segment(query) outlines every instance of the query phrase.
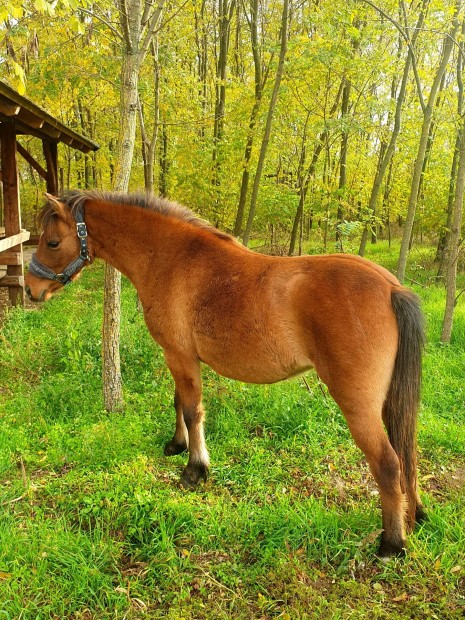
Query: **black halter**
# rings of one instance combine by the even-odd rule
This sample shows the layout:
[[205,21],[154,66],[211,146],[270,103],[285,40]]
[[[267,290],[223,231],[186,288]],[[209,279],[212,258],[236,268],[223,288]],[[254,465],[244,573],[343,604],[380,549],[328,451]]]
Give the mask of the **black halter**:
[[80,254],[68,264],[62,273],[58,274],[46,266],[37,259],[35,252],[33,255],[29,265],[29,272],[40,278],[54,280],[64,285],[71,283],[71,277],[81,269],[86,261],[90,261],[87,239],[87,229],[84,220],[83,212],[82,208],[78,208],[74,215],[76,221],[77,235],[80,240]]

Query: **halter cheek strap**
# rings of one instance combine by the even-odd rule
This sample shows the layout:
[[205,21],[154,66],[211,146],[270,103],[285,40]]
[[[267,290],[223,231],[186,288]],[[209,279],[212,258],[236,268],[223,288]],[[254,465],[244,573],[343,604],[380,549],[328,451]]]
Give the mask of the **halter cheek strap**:
[[29,265],[29,272],[40,278],[53,280],[65,285],[71,282],[71,277],[81,269],[86,261],[91,262],[88,248],[87,235],[87,229],[84,220],[82,208],[78,208],[74,216],[76,220],[77,235],[80,240],[80,252],[79,256],[72,260],[65,268],[62,273],[58,274],[46,266],[38,260],[35,253],[33,255]]

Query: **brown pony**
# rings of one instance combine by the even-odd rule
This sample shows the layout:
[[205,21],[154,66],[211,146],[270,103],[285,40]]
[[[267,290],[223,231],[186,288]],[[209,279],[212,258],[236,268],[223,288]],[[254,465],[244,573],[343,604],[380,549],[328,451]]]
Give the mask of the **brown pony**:
[[137,289],[151,335],[162,348],[175,383],[176,430],[172,439],[165,447],[166,456],[189,450],[189,459],[180,479],[184,487],[194,487],[208,476],[209,457],[204,438],[200,362],[204,362],[221,375],[249,383],[273,383],[314,368],[343,412],[356,445],[364,452],[379,489],[382,507],[383,529],[379,553],[383,557],[402,553],[405,546],[405,521],[410,530],[424,515],[418,492],[416,465],[416,421],[420,387],[423,323],[417,297],[384,268],[353,255],[332,255],[280,258],[254,253],[175,203],[153,197],[72,190],[58,199],[50,196],[41,216],[42,234],[26,278],[26,291],[32,300],[46,301],[54,292],[77,277],[83,266],[100,257],[125,274]]

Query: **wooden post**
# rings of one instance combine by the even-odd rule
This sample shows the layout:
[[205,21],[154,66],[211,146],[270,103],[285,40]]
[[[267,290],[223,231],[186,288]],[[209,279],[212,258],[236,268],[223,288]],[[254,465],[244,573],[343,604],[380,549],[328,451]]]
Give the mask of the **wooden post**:
[[[21,223],[18,178],[17,163],[16,134],[14,122],[6,122],[0,123],[0,152],[2,171],[3,192],[4,204],[4,214],[5,236],[7,237],[15,235],[21,232]],[[7,276],[16,276],[18,283],[22,281],[24,273],[23,268],[22,243],[11,248],[11,251],[19,253],[19,264],[7,265]],[[20,305],[24,306],[24,290],[22,286],[15,286],[14,284],[9,286],[9,299],[13,305]]]
[[58,194],[58,182],[57,143],[44,140],[42,142],[44,157],[45,155],[47,173],[46,184],[47,192],[55,196]]

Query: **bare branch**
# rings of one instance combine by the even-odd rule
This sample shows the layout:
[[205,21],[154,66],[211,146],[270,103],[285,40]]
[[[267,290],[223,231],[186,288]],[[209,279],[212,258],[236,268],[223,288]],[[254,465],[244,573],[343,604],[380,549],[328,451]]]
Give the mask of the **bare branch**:
[[[421,107],[423,112],[424,112],[426,108],[421,87],[414,50],[409,37],[406,32],[399,23],[381,8],[369,0],[361,0],[373,8],[377,12],[390,22],[399,32],[406,43],[410,54],[412,64],[412,68],[414,75]],[[405,12],[405,7],[403,7],[403,11]],[[403,2],[401,2],[402,6]]]
[[123,40],[123,36],[121,34],[112,24],[96,13],[93,12],[87,9],[81,8],[83,7],[78,7],[78,10],[83,13],[88,15],[100,21],[101,22],[112,31],[112,32],[119,40]]

